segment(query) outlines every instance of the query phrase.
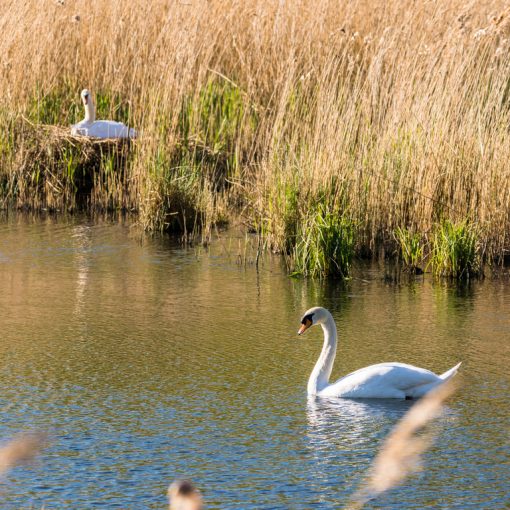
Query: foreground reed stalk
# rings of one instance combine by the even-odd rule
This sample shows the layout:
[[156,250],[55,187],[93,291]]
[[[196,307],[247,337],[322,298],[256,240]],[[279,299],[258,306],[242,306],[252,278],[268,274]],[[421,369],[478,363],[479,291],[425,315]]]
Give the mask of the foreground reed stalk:
[[30,434],[20,434],[14,439],[0,447],[0,476],[4,474],[9,470],[19,465],[27,463],[34,459],[46,445],[46,435],[39,433],[32,433]]
[[203,504],[202,497],[199,491],[193,486],[191,482],[184,480],[175,480],[170,486],[168,490],[169,504],[169,510],[203,510]]
[[433,437],[431,433],[426,434],[422,429],[441,413],[444,403],[454,392],[456,388],[455,382],[449,381],[429,393],[413,406],[398,423],[385,440],[380,450],[372,463],[362,487],[352,496],[351,504],[347,506],[347,510],[359,510],[367,503],[384,492],[400,484],[409,476],[421,468],[421,456],[432,443]]
[[[285,2],[262,0],[239,2],[221,0],[180,2],[128,0],[50,1],[42,9],[36,0],[3,0],[0,21],[0,206],[62,209],[77,206],[136,210],[146,230],[208,231],[213,223],[240,222],[260,232],[274,250],[288,253],[290,267],[299,271],[311,250],[301,240],[309,237],[316,245],[337,246],[320,240],[321,232],[308,232],[319,209],[326,215],[336,215],[354,231],[354,250],[370,254],[380,242],[394,244],[394,231],[401,227],[426,237],[441,220],[476,223],[479,249],[489,259],[503,259],[510,246],[510,170],[507,163],[510,155],[510,19],[503,0],[467,4],[459,0],[421,4],[412,1],[334,2],[329,0]],[[96,93],[98,117],[120,120],[140,130],[141,136],[118,161],[115,152],[95,152],[93,170],[76,140],[48,149],[41,124],[67,126],[83,118],[78,92],[86,86]],[[325,258],[324,267],[346,272],[345,263]],[[322,274],[325,269],[306,262],[305,269]]]

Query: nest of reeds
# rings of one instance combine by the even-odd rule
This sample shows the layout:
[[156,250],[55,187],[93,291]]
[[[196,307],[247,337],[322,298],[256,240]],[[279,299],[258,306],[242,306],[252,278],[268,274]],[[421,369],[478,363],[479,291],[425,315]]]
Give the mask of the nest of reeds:
[[[94,163],[101,155],[114,153],[126,157],[133,142],[130,138],[120,138],[102,139],[79,136],[72,135],[69,127],[56,126],[52,125],[33,125],[34,129],[34,140],[38,142],[37,145],[42,151],[47,151],[53,158],[55,155],[54,150],[61,148],[74,149],[83,159],[83,163]],[[38,156],[44,156],[40,152]]]
[[71,135],[70,128],[51,125],[36,125],[26,120],[22,123],[17,125],[15,131],[16,151],[11,180],[11,201],[14,206],[33,209],[47,208],[71,210],[92,205],[104,209],[129,207],[126,170],[133,141],[128,139],[97,139]]

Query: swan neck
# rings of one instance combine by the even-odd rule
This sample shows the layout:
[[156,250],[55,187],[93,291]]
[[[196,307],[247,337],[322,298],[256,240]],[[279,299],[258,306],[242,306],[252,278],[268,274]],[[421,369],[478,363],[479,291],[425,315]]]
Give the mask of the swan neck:
[[308,395],[315,395],[329,385],[329,379],[331,374],[336,353],[337,343],[337,332],[335,323],[332,316],[329,316],[327,320],[323,323],[321,325],[324,335],[324,341],[322,351],[309,379],[308,386]]
[[93,99],[89,99],[87,103],[87,104],[84,105],[85,109],[85,122],[91,122],[91,123],[95,122],[95,106],[92,100]]

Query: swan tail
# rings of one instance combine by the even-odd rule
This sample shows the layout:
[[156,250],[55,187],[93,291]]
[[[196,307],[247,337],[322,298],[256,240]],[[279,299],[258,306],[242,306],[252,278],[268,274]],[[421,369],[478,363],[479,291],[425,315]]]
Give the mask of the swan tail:
[[439,379],[433,382],[427,384],[421,385],[411,389],[406,392],[406,397],[413,398],[420,398],[433,389],[447,381],[453,377],[457,372],[462,362],[461,362],[439,376],[438,375]]
[[457,372],[462,363],[463,362],[460,362],[452,368],[445,372],[438,377],[444,381],[446,381],[453,377]]

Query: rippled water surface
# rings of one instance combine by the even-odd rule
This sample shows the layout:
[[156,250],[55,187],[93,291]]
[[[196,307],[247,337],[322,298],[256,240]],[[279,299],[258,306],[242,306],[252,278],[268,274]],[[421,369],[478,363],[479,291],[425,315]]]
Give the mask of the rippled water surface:
[[203,490],[209,508],[264,509],[340,509],[358,484],[385,435],[412,404],[405,401],[326,401],[306,399],[306,381],[321,348],[321,329],[315,327],[303,337],[296,337],[301,313],[317,303],[331,309],[339,327],[340,343],[333,377],[379,361],[403,361],[442,372],[462,360],[462,386],[434,427],[439,435],[434,447],[425,455],[425,470],[366,508],[403,509],[440,508],[509,508],[510,450],[509,388],[510,344],[510,283],[505,279],[481,281],[459,289],[424,280],[398,285],[385,282],[383,270],[364,268],[348,284],[308,282],[287,278],[278,260],[266,260],[258,272],[250,265],[235,264],[237,251],[244,255],[244,240],[216,241],[210,250],[185,250],[165,239],[142,239],[130,226],[118,223],[91,224],[84,221],[29,221],[16,217],[0,222],[0,439],[8,439],[21,430],[49,430],[52,442],[34,464],[13,469],[0,484],[1,509],[165,508],[167,484],[176,477],[190,477]]

